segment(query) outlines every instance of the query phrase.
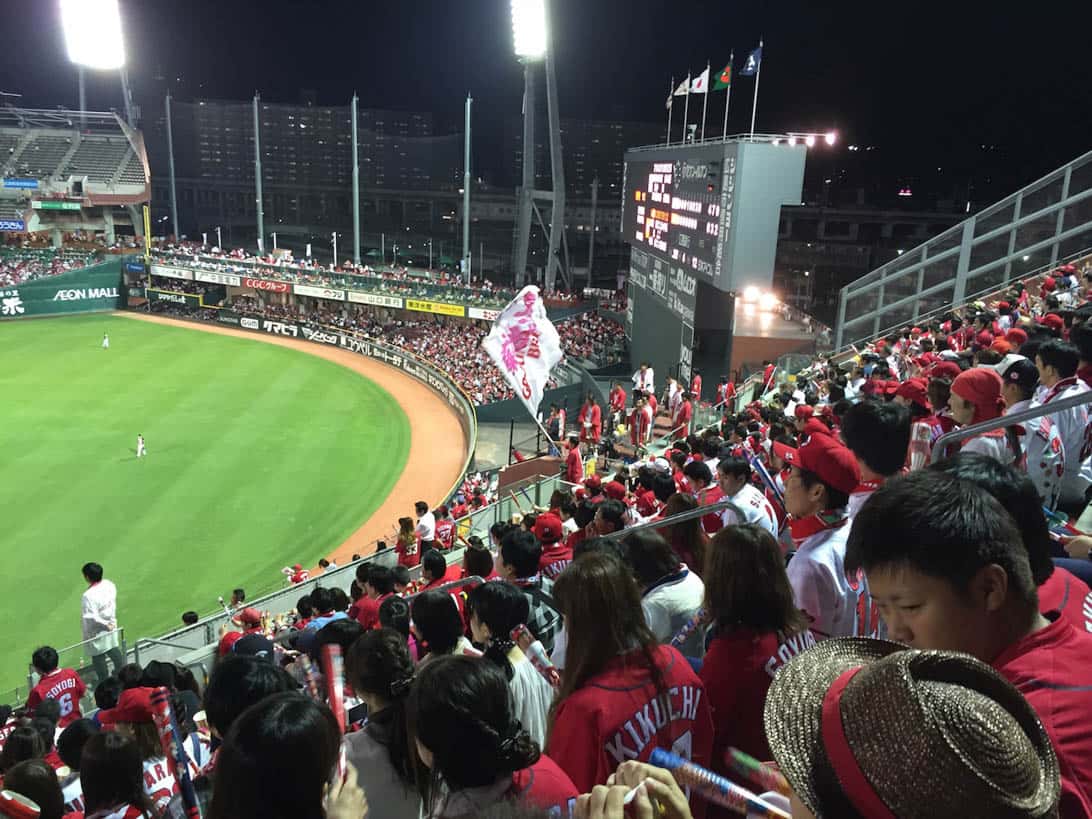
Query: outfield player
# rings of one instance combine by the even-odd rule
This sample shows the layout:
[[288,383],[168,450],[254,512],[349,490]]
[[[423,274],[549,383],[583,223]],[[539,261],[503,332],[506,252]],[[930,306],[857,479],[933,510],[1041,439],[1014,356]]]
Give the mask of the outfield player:
[[137,443],[137,452],[136,454],[138,458],[146,455],[145,441],[142,434],[138,434]]
[[104,333],[102,344],[102,349],[109,349],[110,344],[108,334]]

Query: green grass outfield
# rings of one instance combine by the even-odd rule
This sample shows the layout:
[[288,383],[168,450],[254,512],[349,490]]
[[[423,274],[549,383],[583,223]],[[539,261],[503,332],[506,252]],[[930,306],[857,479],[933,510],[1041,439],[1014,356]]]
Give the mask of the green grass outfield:
[[[279,583],[281,567],[296,562],[311,564],[341,542],[382,503],[404,467],[410,444],[409,421],[389,393],[356,373],[324,359],[265,343],[106,315],[0,322],[0,559],[3,569],[0,620],[6,624],[0,642],[0,692],[25,682],[25,668],[36,645],[68,646],[80,640],[80,596],[86,587],[79,571],[85,561],[100,562],[119,589],[119,620],[130,642],[177,626],[186,608],[208,613],[236,585],[255,591]],[[145,435],[148,457],[135,459],[136,434]],[[104,331],[110,333],[110,350],[100,349]]]

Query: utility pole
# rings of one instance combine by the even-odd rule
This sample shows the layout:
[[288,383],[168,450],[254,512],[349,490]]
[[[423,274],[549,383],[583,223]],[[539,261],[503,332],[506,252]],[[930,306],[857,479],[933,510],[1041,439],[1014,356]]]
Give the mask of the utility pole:
[[464,176],[463,199],[462,252],[462,261],[463,273],[466,282],[471,282],[471,253],[469,240],[471,215],[470,206],[471,174],[471,114],[472,98],[468,92],[465,105],[464,142]]
[[255,159],[255,181],[256,203],[257,235],[257,245],[259,252],[263,252],[264,234],[264,224],[260,135],[260,129],[259,96],[256,91],[253,100],[253,116]]

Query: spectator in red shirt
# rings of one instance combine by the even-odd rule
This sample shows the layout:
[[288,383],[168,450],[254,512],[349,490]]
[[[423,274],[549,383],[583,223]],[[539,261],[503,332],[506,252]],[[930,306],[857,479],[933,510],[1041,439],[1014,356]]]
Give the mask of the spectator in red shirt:
[[393,588],[394,580],[392,571],[389,567],[380,565],[372,565],[365,586],[366,596],[358,602],[357,622],[366,630],[380,628],[379,609],[382,602],[393,594]]
[[440,505],[435,510],[435,539],[437,547],[444,550],[449,550],[454,547],[455,533],[455,525],[449,514],[448,509],[446,505]]
[[[629,568],[607,552],[584,554],[559,576],[553,595],[564,617],[568,636],[562,685],[552,708],[547,752],[583,792],[602,782],[626,759],[647,761],[654,747],[672,748],[702,766],[710,767],[713,732],[711,711],[704,688],[688,662],[674,647],[658,645],[643,616],[640,592]],[[654,709],[658,716],[649,723],[648,714]]]
[[59,658],[55,649],[49,646],[44,646],[37,649],[32,656],[32,666],[40,676],[40,680],[30,692],[26,705],[27,711],[32,712],[44,699],[52,699],[57,701],[60,707],[60,717],[58,725],[62,729],[72,722],[81,718],[80,701],[86,691],[86,686],[76,672],[70,669],[58,669]]
[[582,454],[582,448],[577,438],[574,436],[569,438],[568,443],[568,449],[566,457],[565,480],[571,483],[579,483],[583,480],[584,474],[584,468],[581,456]]
[[230,653],[233,644],[247,634],[263,633],[261,612],[257,609],[252,607],[246,607],[239,612],[231,619],[231,623],[242,628],[242,631],[227,631],[221,637],[218,648],[218,656],[223,657]]
[[495,664],[470,657],[441,657],[419,668],[406,706],[419,758],[431,775],[425,814],[432,817],[472,815],[503,799],[512,799],[531,807],[568,815],[570,803],[580,794],[575,785],[552,758],[545,755],[513,716],[506,676]]
[[727,747],[736,747],[761,760],[771,759],[763,725],[763,709],[767,691],[779,668],[792,657],[815,644],[804,613],[796,606],[780,546],[766,530],[751,524],[723,528],[711,540],[705,576],[705,611],[712,627],[700,676],[712,706],[714,724],[713,769],[725,774],[724,757]]
[[418,591],[421,592],[437,588],[447,582],[447,564],[445,556],[434,549],[425,554],[422,565],[421,579],[426,584]]
[[558,516],[550,513],[546,513],[537,517],[532,532],[542,545],[542,555],[539,562],[539,569],[547,577],[553,579],[572,561],[572,550],[562,542],[562,522]]
[[395,547],[399,564],[411,568],[417,566],[420,562],[420,545],[418,541],[413,520],[409,517],[403,517],[398,519],[399,531]]
[[847,545],[846,566],[851,572],[861,567],[892,639],[914,648],[963,651],[991,665],[1023,693],[1042,721],[1057,753],[1062,783],[1059,815],[1063,818],[1092,816],[1092,663],[1092,636],[1079,631],[1055,612],[1045,618],[1040,612],[1034,577],[1018,527],[999,502],[981,487],[931,468],[889,481],[866,502],[855,519]]

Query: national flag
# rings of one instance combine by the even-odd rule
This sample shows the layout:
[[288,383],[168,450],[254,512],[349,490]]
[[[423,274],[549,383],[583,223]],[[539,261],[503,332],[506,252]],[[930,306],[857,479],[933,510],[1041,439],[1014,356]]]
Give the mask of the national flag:
[[694,78],[690,87],[690,93],[697,94],[703,94],[708,92],[709,68],[707,67],[701,74]]
[[667,101],[666,99],[665,108],[670,111],[672,107],[673,98],[673,94],[668,96]]
[[674,92],[674,96],[686,96],[689,92],[690,80],[689,77],[687,79],[683,80],[675,90]]
[[714,91],[724,90],[730,88],[732,72],[732,66],[731,62],[717,75],[714,86]]
[[753,76],[758,72],[762,57],[763,47],[760,45],[749,53],[746,59],[743,67],[739,72],[741,76]]
[[551,371],[562,357],[561,343],[556,329],[549,319],[538,288],[528,284],[498,316],[482,345],[504,377],[531,414],[535,418]]

